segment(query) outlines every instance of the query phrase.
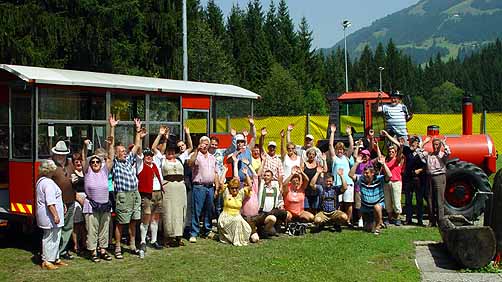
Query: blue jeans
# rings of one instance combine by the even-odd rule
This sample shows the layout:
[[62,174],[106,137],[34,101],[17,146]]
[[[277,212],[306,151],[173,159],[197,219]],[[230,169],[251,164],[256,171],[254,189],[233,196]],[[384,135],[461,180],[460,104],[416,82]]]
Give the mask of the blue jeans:
[[323,190],[321,186],[316,186],[315,190],[312,190],[311,187],[307,187],[305,190],[304,207],[305,209],[309,209],[316,210],[320,209],[320,201]]
[[204,231],[204,235],[206,235],[211,231],[212,227],[211,218],[213,211],[214,188],[201,185],[192,185],[192,208],[191,231],[191,236],[196,237],[198,236],[200,232],[199,221],[202,213],[204,214],[203,225]]

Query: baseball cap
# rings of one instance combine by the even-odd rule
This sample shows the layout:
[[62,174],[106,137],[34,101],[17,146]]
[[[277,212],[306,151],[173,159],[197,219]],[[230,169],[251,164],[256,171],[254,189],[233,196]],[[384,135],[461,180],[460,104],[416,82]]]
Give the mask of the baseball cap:
[[309,134],[308,134],[304,137],[312,140],[314,140],[314,139],[313,135]]
[[371,155],[369,151],[365,149],[366,150],[362,150],[361,153],[361,154],[369,156]]
[[268,141],[268,146],[272,146],[277,147],[277,145],[275,141],[270,141],[269,143]]
[[245,139],[244,135],[240,134],[239,134],[235,135],[236,142],[237,141],[245,141]]

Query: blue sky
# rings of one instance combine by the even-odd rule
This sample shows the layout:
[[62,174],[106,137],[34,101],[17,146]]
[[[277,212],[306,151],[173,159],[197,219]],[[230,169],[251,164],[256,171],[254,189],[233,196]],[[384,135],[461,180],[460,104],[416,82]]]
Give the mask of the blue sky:
[[[368,26],[374,21],[381,18],[417,3],[419,0],[348,0],[344,1],[340,0],[286,0],[288,5],[290,14],[297,26],[302,16],[306,17],[314,36],[313,47],[318,48],[326,48],[330,47],[343,38],[343,30],[341,24],[344,19],[348,19],[352,22],[352,26],[348,29],[348,33],[353,32],[363,27]],[[226,17],[234,4],[238,3],[241,8],[247,7],[248,0],[215,0],[215,2],[222,10]],[[266,12],[270,4],[270,0],[261,0],[262,6]],[[202,0],[201,4],[205,6],[208,0]],[[273,0],[277,7],[279,0]]]

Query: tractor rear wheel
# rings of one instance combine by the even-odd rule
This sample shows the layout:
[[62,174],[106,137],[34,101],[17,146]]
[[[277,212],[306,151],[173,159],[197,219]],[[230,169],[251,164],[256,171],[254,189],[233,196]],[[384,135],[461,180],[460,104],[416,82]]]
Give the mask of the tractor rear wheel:
[[477,194],[477,192],[490,192],[491,190],[488,178],[484,171],[477,166],[471,163],[462,161],[457,161],[447,165],[445,196],[445,214],[457,214],[462,215],[469,220],[475,220],[483,213],[488,196],[485,194]]

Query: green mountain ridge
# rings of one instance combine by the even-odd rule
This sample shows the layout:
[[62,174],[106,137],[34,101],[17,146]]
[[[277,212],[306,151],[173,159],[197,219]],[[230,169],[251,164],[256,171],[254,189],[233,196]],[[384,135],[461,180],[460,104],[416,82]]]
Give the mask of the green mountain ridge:
[[[463,57],[487,43],[492,42],[498,37],[502,37],[502,1],[498,0],[421,0],[417,4],[375,21],[368,27],[363,28],[347,36],[347,48],[352,58],[359,57],[364,47],[368,44],[374,51],[379,42],[385,45],[392,39],[395,45],[404,53],[410,55],[414,62],[420,64],[428,61],[430,57],[434,57],[439,53],[445,59],[450,58]],[[343,49],[343,39],[332,47],[320,51],[326,54],[339,47]]]

